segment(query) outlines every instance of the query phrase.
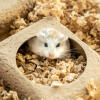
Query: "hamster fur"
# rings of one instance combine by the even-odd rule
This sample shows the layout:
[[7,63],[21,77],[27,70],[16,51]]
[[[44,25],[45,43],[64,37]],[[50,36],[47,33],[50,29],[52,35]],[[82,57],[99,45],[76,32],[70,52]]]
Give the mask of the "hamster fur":
[[45,57],[50,59],[54,59],[68,57],[70,56],[70,45],[68,36],[66,36],[55,29],[51,28],[46,28],[42,30],[39,36],[36,36],[30,39],[28,42],[29,47],[30,51],[40,56]]

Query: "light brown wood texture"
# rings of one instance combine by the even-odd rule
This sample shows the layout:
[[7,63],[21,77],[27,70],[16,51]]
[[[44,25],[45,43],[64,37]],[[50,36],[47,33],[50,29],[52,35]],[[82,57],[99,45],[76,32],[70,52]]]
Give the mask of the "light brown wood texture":
[[28,12],[29,10],[33,8],[34,4],[34,0],[0,0],[0,41],[4,39],[9,36],[8,32],[10,28],[11,27],[9,27],[12,21],[18,16],[20,16],[25,17],[25,16]]
[[[88,81],[92,78],[96,78],[100,76],[100,56],[94,51],[90,48],[84,43],[80,40],[70,31],[68,29],[53,18],[52,17],[48,17],[44,19],[43,19],[24,29],[12,36],[6,39],[0,43],[0,77],[2,77],[6,82],[10,88],[18,92],[18,95],[22,98],[21,100],[25,97],[32,97],[32,100],[73,100],[74,93],[75,94],[80,93],[84,88]],[[16,64],[16,54],[18,50],[23,43],[28,40],[32,37],[36,36],[40,34],[39,31],[45,27],[52,27],[56,29],[64,34],[67,34],[73,41],[74,46],[78,46],[80,47],[79,51],[85,55],[86,55],[87,60],[87,64],[85,70],[79,78],[73,82],[69,84],[65,84],[58,88],[50,88],[52,87],[37,84],[33,84],[20,72],[19,71]]]
[[8,23],[19,15],[20,17],[20,15],[24,16],[27,12],[29,10],[31,9],[29,8],[32,8],[34,4],[34,0],[0,0],[0,25],[3,24],[7,23],[6,24]]

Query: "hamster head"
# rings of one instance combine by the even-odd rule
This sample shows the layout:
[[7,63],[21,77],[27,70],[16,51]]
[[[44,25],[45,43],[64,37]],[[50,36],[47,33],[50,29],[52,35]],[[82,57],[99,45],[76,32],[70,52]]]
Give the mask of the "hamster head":
[[42,32],[39,36],[35,37],[34,36],[31,40],[30,39],[28,43],[31,51],[40,56],[41,56],[51,59],[63,58],[69,56],[70,49],[70,45],[69,41],[68,36],[64,36],[63,34],[56,30],[51,28],[47,29],[45,29],[40,32]]

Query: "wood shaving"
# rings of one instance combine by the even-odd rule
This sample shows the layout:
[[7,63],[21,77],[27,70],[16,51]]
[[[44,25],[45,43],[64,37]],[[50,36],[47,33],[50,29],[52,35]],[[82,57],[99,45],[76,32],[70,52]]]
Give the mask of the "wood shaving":
[[96,87],[93,79],[91,79],[90,81],[89,79],[88,85],[87,83],[86,88],[90,97],[94,97],[94,96],[96,92]]
[[75,57],[74,54],[71,58],[61,59],[55,59],[53,60],[41,57],[34,54],[27,50],[25,52],[25,48],[28,48],[26,44],[24,48],[24,46],[21,48],[19,50],[16,57],[18,58],[16,58],[17,62],[17,65],[20,71],[30,80],[34,81],[35,83],[51,86],[56,83],[55,82],[55,81],[58,82],[57,85],[60,81],[61,84],[69,83],[75,80],[81,75],[85,68],[86,64],[86,60],[81,54],[79,57]]
[[5,90],[6,88],[4,86],[3,81],[4,80],[0,79],[0,100],[19,100],[19,98],[17,94],[17,92],[11,90],[9,91]]
[[[90,79],[86,85],[85,90],[83,94],[81,93],[80,95],[82,96],[78,96],[73,100],[99,100],[97,94],[98,94],[97,90],[97,86],[94,80],[95,79]],[[99,97],[100,97],[100,96],[99,95]]]
[[57,81],[53,81],[51,84],[51,87],[56,88],[60,87],[62,84],[61,83]]

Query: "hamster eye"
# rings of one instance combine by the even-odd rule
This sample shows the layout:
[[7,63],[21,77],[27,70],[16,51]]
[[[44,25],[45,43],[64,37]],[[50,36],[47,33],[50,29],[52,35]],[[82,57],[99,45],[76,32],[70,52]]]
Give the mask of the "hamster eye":
[[48,44],[46,43],[43,44],[45,45],[43,46],[48,47]]
[[60,43],[59,42],[56,46],[56,47],[60,47]]

